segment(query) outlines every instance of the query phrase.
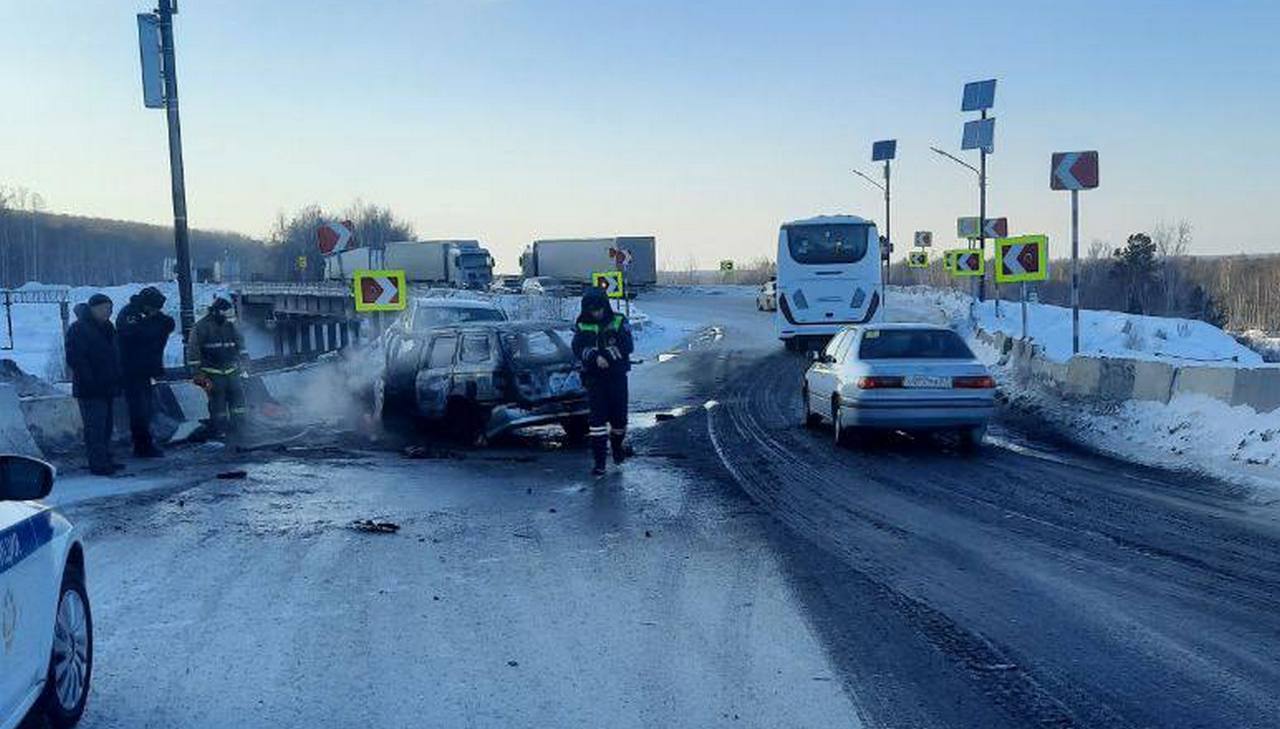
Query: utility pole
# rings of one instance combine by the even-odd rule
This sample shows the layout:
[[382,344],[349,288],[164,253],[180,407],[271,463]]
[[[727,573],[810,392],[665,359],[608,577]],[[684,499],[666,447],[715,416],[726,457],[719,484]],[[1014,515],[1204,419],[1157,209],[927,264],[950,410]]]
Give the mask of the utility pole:
[[191,264],[181,136],[173,28],[174,0],[159,0],[156,12],[159,22],[163,70],[164,100],[167,116],[176,260],[180,305],[180,317],[183,339],[187,341],[194,324],[194,305],[191,275]]

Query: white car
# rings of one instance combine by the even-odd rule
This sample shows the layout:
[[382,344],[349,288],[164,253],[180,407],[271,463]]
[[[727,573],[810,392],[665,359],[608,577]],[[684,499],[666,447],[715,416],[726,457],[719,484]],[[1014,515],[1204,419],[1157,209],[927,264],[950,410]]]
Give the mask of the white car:
[[813,363],[805,374],[802,397],[806,424],[811,426],[830,420],[837,444],[843,443],[854,429],[875,429],[929,432],[950,430],[960,433],[962,447],[973,448],[981,443],[994,409],[995,382],[985,365],[978,361],[962,338],[952,330],[937,325],[897,323],[847,327],[838,332],[822,352],[813,354]]
[[757,294],[757,307],[758,311],[776,311],[777,307],[776,286],[776,279],[770,279],[761,285]]
[[560,281],[552,277],[540,276],[525,279],[522,285],[522,293],[529,295],[539,295],[559,297],[567,296],[568,292],[567,287]]
[[72,524],[40,501],[50,493],[55,476],[54,468],[41,460],[15,455],[0,455],[0,729],[12,729],[33,711],[44,717],[54,728],[74,727],[83,713],[89,689],[93,658],[92,623],[86,588],[83,545]]

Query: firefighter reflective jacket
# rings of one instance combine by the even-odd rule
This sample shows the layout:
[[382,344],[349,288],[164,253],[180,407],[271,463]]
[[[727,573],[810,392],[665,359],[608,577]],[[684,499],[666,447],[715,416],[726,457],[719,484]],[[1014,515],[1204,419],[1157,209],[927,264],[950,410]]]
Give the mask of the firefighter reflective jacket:
[[226,319],[217,322],[211,315],[206,315],[194,326],[188,346],[187,359],[188,366],[208,374],[232,374],[238,372],[245,351],[244,340],[233,322]]

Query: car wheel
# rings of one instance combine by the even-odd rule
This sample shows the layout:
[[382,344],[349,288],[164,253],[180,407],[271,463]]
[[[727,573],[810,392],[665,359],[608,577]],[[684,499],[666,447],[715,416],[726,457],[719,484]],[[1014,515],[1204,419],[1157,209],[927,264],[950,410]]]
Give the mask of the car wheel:
[[832,401],[831,410],[833,437],[834,442],[837,447],[846,445],[848,441],[848,429],[842,425],[842,420],[840,416],[840,405],[839,398],[835,397]]
[[804,417],[804,425],[808,428],[813,428],[820,424],[822,420],[821,414],[813,412],[810,404],[811,400],[809,391],[806,384],[802,389],[802,402]]
[[981,448],[984,439],[987,431],[987,425],[981,425],[965,429],[962,429],[959,433],[959,442],[961,450],[970,453],[975,452]]
[[41,699],[42,710],[49,723],[57,729],[66,729],[75,725],[83,714],[88,696],[93,662],[93,636],[91,612],[82,572],[69,564],[64,572],[55,619],[53,644],[45,687]]

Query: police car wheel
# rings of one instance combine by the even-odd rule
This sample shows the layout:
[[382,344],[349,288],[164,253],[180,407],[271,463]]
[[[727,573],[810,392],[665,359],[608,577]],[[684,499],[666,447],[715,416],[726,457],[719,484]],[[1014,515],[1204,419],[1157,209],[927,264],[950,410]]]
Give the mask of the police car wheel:
[[56,729],[66,729],[75,725],[83,714],[88,697],[93,661],[93,638],[92,617],[82,572],[69,564],[64,572],[55,619],[53,646],[41,706],[46,719]]

